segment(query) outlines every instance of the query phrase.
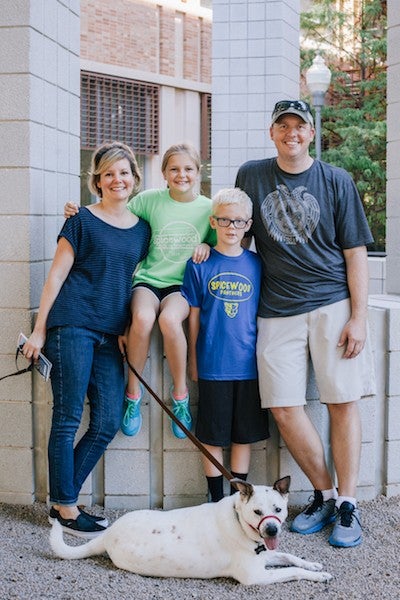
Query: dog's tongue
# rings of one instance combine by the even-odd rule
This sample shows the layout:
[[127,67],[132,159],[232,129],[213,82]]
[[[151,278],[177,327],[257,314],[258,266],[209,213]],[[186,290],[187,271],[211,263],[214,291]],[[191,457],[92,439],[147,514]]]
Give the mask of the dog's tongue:
[[265,546],[270,550],[275,550],[278,546],[278,538],[276,537],[263,538]]

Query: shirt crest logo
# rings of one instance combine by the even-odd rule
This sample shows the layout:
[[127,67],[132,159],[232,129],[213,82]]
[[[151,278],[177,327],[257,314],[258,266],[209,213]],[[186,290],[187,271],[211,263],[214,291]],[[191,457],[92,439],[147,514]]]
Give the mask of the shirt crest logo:
[[277,241],[292,245],[308,243],[320,219],[320,207],[315,197],[308,192],[306,187],[300,186],[291,191],[284,185],[279,184],[276,190],[267,195],[261,206],[261,216],[264,225],[271,238]]
[[232,303],[224,302],[224,309],[227,316],[231,318],[235,318],[238,313],[239,305],[239,303]]

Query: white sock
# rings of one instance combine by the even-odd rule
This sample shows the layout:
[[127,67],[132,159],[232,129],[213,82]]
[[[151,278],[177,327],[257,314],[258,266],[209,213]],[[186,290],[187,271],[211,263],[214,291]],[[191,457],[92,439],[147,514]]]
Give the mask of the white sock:
[[352,497],[342,496],[338,496],[336,500],[336,507],[339,508],[344,501],[346,501],[350,503],[355,507],[357,506],[357,502],[356,498]]
[[330,489],[321,491],[323,497],[323,501],[325,502],[331,499],[337,499],[338,495],[336,488],[332,488]]

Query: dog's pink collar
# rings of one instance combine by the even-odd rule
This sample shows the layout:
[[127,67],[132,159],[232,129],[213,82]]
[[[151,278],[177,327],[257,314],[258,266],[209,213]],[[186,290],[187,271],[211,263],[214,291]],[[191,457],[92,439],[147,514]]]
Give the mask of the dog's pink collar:
[[249,523],[247,524],[262,537],[260,531],[261,524],[267,519],[274,519],[278,521],[280,525],[282,522],[280,518],[275,515],[265,515],[260,521],[257,527],[255,527]]
[[262,524],[264,520],[269,519],[275,519],[280,523],[278,524],[282,524],[282,522],[280,518],[275,515],[268,515],[264,517],[260,520],[260,521],[258,525],[257,529],[260,530],[261,524]]

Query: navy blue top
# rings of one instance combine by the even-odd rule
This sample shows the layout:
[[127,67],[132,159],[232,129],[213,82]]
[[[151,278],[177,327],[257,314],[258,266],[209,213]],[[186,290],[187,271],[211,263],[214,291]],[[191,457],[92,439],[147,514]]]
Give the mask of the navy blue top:
[[304,313],[349,297],[345,262],[343,250],[367,245],[373,241],[356,186],[348,173],[342,169],[317,160],[306,171],[296,174],[287,173],[279,168],[276,158],[246,162],[239,170],[235,185],[247,193],[253,202],[253,224],[250,232],[254,235],[257,251],[263,262],[263,275],[259,311],[260,317],[282,317]]
[[58,237],[64,237],[71,244],[75,254],[74,263],[48,315],[47,328],[68,325],[78,326],[110,334],[122,335],[128,322],[133,272],[138,264],[147,254],[150,235],[150,226],[141,218],[135,226],[125,229],[116,227],[101,220],[86,208],[82,208],[76,216],[66,220]]
[[257,311],[260,290],[261,272],[261,261],[255,253],[245,249],[240,256],[227,256],[212,248],[209,259],[197,265],[190,259],[187,264],[181,292],[191,306],[200,308],[200,327],[197,343],[197,364],[199,377],[206,380],[251,380],[257,377],[256,355]]

